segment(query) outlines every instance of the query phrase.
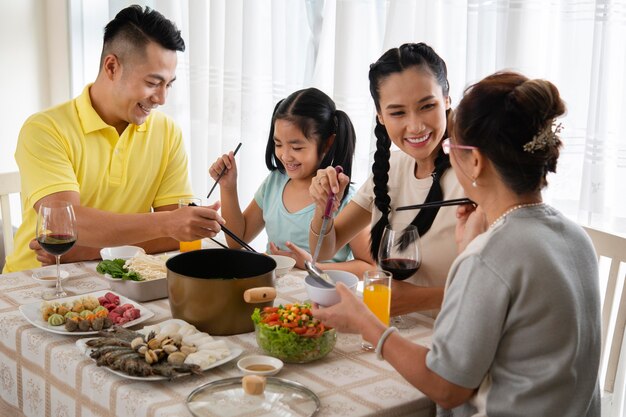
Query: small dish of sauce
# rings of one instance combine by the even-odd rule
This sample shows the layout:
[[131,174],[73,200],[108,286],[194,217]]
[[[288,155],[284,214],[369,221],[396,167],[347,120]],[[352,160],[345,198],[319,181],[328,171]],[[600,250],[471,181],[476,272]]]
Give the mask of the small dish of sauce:
[[[56,266],[37,269],[32,275],[32,279],[40,285],[48,287],[52,287],[56,285]],[[60,276],[62,281],[69,277],[69,273],[65,270],[60,270]]]
[[246,366],[245,370],[249,371],[262,372],[270,371],[270,372],[276,369],[276,368],[270,365],[262,364],[253,364]]
[[251,355],[240,359],[237,363],[238,368],[246,375],[263,375],[267,376],[276,374],[283,368],[283,362],[276,358],[264,355]]

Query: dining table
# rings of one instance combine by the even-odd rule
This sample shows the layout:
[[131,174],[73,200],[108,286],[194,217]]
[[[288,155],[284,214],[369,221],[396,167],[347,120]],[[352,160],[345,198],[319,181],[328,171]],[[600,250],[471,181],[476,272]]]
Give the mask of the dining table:
[[[49,290],[31,279],[34,269],[0,275],[0,417],[78,417],[101,416],[140,417],[191,417],[186,401],[189,394],[198,387],[209,382],[243,375],[236,365],[238,358],[197,375],[181,377],[173,380],[146,381],[124,378],[100,367],[75,344],[82,336],[53,333],[32,325],[20,311],[20,306],[42,302],[42,294]],[[374,352],[362,350],[360,335],[338,333],[336,346],[326,357],[304,364],[286,364],[277,376],[303,385],[318,396],[320,405],[317,415],[321,417],[342,416],[435,416],[435,404],[406,381],[385,361],[378,360]],[[69,273],[63,287],[71,294],[85,294],[109,289],[109,281],[96,272],[96,261],[64,264],[60,267]],[[284,276],[273,278],[278,295],[274,305],[305,301],[307,297],[304,281],[305,271],[294,269]],[[404,316],[405,328],[399,330],[404,337],[416,343],[429,346],[434,321],[431,317],[415,313]],[[135,329],[172,319],[168,298],[137,303],[155,313],[147,321],[130,328]],[[256,342],[255,332],[217,337],[242,350],[240,357],[263,353]],[[220,410],[214,410],[214,416],[220,416]],[[260,409],[258,415],[266,415]]]

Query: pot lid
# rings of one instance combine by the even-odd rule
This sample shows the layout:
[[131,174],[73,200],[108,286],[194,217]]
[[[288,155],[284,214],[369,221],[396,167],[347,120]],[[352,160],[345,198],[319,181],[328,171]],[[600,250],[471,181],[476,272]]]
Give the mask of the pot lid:
[[315,416],[320,409],[320,401],[316,394],[306,387],[296,382],[274,377],[267,377],[264,392],[258,396],[245,393],[242,386],[242,377],[233,377],[210,382],[199,387],[192,391],[187,398],[187,406],[194,417],[209,417],[218,416],[222,417],[247,416],[253,415],[258,416]]

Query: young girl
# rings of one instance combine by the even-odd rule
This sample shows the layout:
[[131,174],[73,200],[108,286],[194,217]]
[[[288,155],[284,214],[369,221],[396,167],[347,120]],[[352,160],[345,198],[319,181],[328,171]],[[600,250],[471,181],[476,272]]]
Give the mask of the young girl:
[[[228,169],[220,180],[221,213],[231,230],[245,241],[250,243],[265,227],[268,237],[268,250],[273,253],[293,256],[297,261],[296,267],[304,269],[304,260],[311,259],[308,238],[309,226],[316,207],[309,193],[310,182],[317,170],[340,165],[348,177],[351,172],[355,141],[354,127],[346,113],[337,109],[331,98],[318,89],[310,88],[297,91],[278,103],[274,110],[265,155],[266,165],[271,172],[256,192],[254,198],[242,214],[237,193],[237,169],[233,153],[223,155],[211,166],[209,173],[215,180],[224,167]],[[322,269],[335,269],[351,271],[360,277],[364,271],[373,267],[374,263],[369,255],[367,230],[363,230],[339,247],[332,259],[333,263],[324,263],[317,265]],[[350,188],[339,201],[339,210],[345,206],[354,192]],[[228,247],[239,247],[237,243],[227,238]]]
[[[354,236],[359,234],[371,224],[371,254],[376,259],[384,227],[391,222],[416,224],[421,239],[422,263],[417,273],[406,281],[393,281],[391,316],[412,311],[438,309],[442,301],[444,285],[448,270],[456,254],[455,233],[456,216],[454,207],[395,212],[394,207],[463,197],[464,193],[450,167],[449,157],[442,152],[441,142],[446,136],[446,117],[450,108],[449,87],[445,62],[426,44],[404,44],[388,51],[369,67],[370,91],[377,110],[376,129],[377,147],[372,168],[373,175],[361,188],[349,204],[335,219],[334,227],[324,239],[320,257],[330,256]],[[316,242],[320,227],[324,203],[331,188],[340,195],[349,182],[348,174],[337,175],[333,169],[320,169],[310,188],[311,196],[317,201],[316,212],[311,225],[310,242]],[[391,143],[395,144],[401,151],[390,152]]]

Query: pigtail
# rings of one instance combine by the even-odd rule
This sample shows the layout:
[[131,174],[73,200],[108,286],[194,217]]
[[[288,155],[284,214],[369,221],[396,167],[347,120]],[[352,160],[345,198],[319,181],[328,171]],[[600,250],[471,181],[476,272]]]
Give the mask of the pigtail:
[[273,171],[279,168],[279,171],[284,173],[284,167],[281,162],[276,159],[275,154],[274,129],[275,116],[279,108],[284,101],[282,98],[276,105],[273,111],[271,120],[268,140],[266,145],[265,160],[266,166],[268,170]]
[[390,169],[390,153],[391,141],[384,126],[376,119],[376,126],[374,131],[377,139],[376,145],[377,149],[374,155],[374,162],[372,166],[375,199],[374,203],[376,207],[381,213],[381,217],[372,228],[370,234],[371,243],[370,244],[370,252],[373,258],[378,260],[378,252],[385,226],[389,224],[390,200],[388,193],[389,167]]
[[[340,110],[336,110],[334,116],[336,127],[336,134],[335,139],[331,147],[326,153],[320,164],[321,168],[340,165],[343,169],[344,174],[351,178],[352,174],[353,157],[355,149],[356,135],[353,125],[346,113]],[[344,193],[341,201],[344,201],[348,193]]]

